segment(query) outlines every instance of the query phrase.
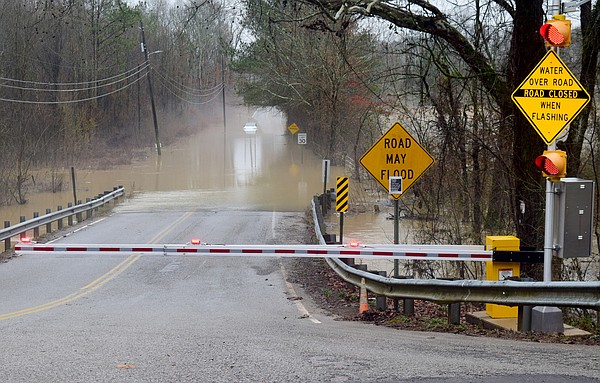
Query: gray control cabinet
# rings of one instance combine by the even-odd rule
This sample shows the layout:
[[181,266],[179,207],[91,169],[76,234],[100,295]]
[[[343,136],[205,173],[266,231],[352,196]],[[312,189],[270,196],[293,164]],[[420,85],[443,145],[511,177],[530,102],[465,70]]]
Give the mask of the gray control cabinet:
[[591,256],[592,248],[593,224],[594,198],[594,182],[590,180],[586,180],[577,178],[564,178],[556,185],[558,193],[558,204],[555,205],[558,215],[556,216],[558,225],[556,247],[558,251],[558,256],[564,258],[587,257]]

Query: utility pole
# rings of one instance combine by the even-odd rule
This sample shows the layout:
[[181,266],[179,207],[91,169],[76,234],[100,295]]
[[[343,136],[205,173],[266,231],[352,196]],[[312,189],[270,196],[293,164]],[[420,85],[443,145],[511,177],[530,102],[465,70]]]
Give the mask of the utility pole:
[[158,126],[156,109],[155,104],[152,84],[151,77],[149,59],[149,55],[148,50],[146,44],[143,23],[140,18],[140,26],[142,42],[142,50],[145,56],[145,62],[147,70],[147,77],[149,89],[152,111],[154,125],[155,139],[157,153],[160,157],[161,153],[161,146],[159,138],[159,130]]
[[222,103],[223,113],[224,135],[224,141],[226,138],[226,126],[227,128],[226,114],[225,83],[224,62],[224,54],[222,54],[221,59],[221,70],[222,92]]

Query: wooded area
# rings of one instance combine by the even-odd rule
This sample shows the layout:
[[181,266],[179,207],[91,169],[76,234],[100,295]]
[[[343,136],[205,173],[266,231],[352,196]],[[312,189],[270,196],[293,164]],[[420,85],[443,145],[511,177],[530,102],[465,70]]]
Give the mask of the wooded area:
[[[226,23],[226,11],[218,1],[193,2],[180,6],[159,1],[132,6],[120,0],[0,0],[0,151],[2,158],[0,169],[0,204],[25,203],[30,190],[54,191],[61,188],[61,179],[51,170],[47,180],[35,180],[30,171],[39,167],[58,170],[72,166],[98,168],[130,160],[128,153],[154,145],[154,133],[147,77],[152,76],[163,145],[187,131],[204,112],[202,107],[222,94],[222,58],[229,50],[232,37],[231,25]],[[141,49],[141,28],[143,24],[149,62]]]
[[[538,30],[547,18],[542,0],[475,0],[464,2],[326,0],[278,1],[247,1],[248,26],[257,40],[247,45],[239,64],[248,75],[241,89],[248,102],[264,105],[277,105],[287,113],[291,122],[299,123],[315,138],[316,150],[325,157],[340,160],[346,154],[356,161],[395,120],[399,120],[436,157],[437,163],[412,190],[420,214],[431,227],[423,243],[481,243],[484,233],[515,233],[528,246],[543,247],[544,180],[533,161],[547,147],[509,97],[545,54],[546,48]],[[561,56],[591,94],[597,93],[600,1],[584,4],[574,16],[581,19],[570,48],[561,50]],[[569,175],[596,179],[598,111],[595,103],[591,103],[573,125],[563,143],[569,155]]]
[[[25,202],[32,166],[65,167],[89,153],[101,153],[117,147],[149,147],[154,141],[146,76],[152,74],[162,128],[173,138],[200,106],[221,91],[222,63],[229,69],[225,85],[239,94],[247,105],[277,107],[311,136],[311,150],[337,164],[354,162],[356,179],[362,178],[357,161],[394,121],[400,121],[436,159],[436,163],[402,200],[408,213],[422,219],[425,229],[416,240],[425,243],[481,243],[485,234],[516,234],[525,246],[542,247],[544,196],[543,179],[533,162],[546,146],[509,97],[547,51],[538,31],[547,16],[544,0],[470,0],[465,2],[409,0],[269,0],[150,2],[132,6],[118,0],[0,0],[0,112],[0,150],[2,157],[0,192],[2,203]],[[600,0],[592,0],[567,16],[576,20],[572,47],[561,50],[561,57],[597,101],[598,55],[600,48]],[[559,146],[569,151],[569,176],[597,179],[599,139],[597,102],[593,102],[580,114]],[[150,59],[149,67],[140,51],[140,23],[144,24]]]

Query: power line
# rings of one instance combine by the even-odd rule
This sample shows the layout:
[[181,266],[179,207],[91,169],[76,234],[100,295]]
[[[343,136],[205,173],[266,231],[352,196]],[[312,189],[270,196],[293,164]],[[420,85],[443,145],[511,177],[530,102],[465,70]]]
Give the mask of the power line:
[[[223,88],[223,84],[220,84],[214,91],[210,99],[202,102],[198,102],[192,101],[181,96],[176,92],[171,89],[168,84],[166,84],[159,76],[159,82],[164,86],[167,91],[177,98],[189,104],[196,105],[204,105],[210,103],[216,99],[220,94]],[[208,94],[202,97],[207,97],[211,95]]]
[[[0,98],[0,101],[16,103],[45,105],[70,104],[95,100],[123,91],[139,81],[149,73],[147,72],[140,76],[140,73],[146,71],[149,67],[158,75],[159,81],[167,90],[170,93],[180,100],[193,105],[203,105],[214,101],[223,89],[225,85],[221,82],[213,87],[204,89],[194,88],[178,83],[170,77],[151,67],[149,63],[145,62],[123,73],[97,80],[81,82],[52,83],[36,81],[31,81],[0,77],[0,81],[4,81],[9,83],[0,83],[0,88],[6,88],[26,91],[64,93],[72,93],[93,90],[115,85],[128,80],[135,76],[139,76],[133,81],[119,88],[101,95],[70,100],[54,101],[46,101],[24,100],[8,98]],[[53,89],[22,86],[7,84],[12,82],[18,84],[24,84],[49,87],[50,86],[61,87],[93,85],[82,88],[64,89]],[[210,99],[202,102],[191,101],[189,97],[197,98],[198,97],[205,98],[210,97]]]
[[[89,84],[94,84],[94,86],[84,88],[68,89],[50,89],[42,88],[24,87],[4,84],[0,84],[0,87],[22,90],[30,91],[47,92],[77,92],[91,90],[114,85],[122,82],[127,80],[132,77],[137,75],[148,68],[148,64],[147,66],[138,67],[139,69],[135,72],[131,73],[126,77],[119,80],[104,84],[98,85],[96,84],[97,82],[106,81],[107,79],[82,83],[64,83],[60,84],[56,83],[38,83],[36,84],[55,85],[62,85]],[[128,71],[123,74],[111,77],[110,79],[122,76],[132,71]],[[13,81],[22,81],[20,80],[10,80]],[[27,83],[33,83],[32,81]]]
[[204,97],[212,96],[216,90],[220,90],[223,84],[224,83],[220,83],[211,88],[201,89],[189,87],[179,83],[171,78],[163,74],[157,70],[152,66],[152,70],[158,74],[158,76],[167,81],[174,87],[182,92],[190,95],[191,96],[197,96],[201,97],[206,96]]
[[[113,79],[125,76],[134,71],[138,71],[138,73],[142,70],[141,67],[147,68],[147,64],[145,62],[123,73],[119,74],[106,78],[97,80],[93,80],[84,82],[60,83],[53,83],[34,81],[30,81],[15,79],[0,77],[0,80],[24,84],[38,85],[53,86],[82,86],[91,84],[95,84],[113,80]],[[8,85],[1,84],[1,86],[12,87]],[[34,88],[24,88],[27,89],[36,89]]]
[[0,101],[19,103],[28,104],[40,104],[44,105],[59,104],[70,104],[82,102],[90,101],[102,98],[116,93],[124,90],[128,88],[139,81],[143,78],[149,74],[147,72],[141,76],[130,83],[122,87],[102,95],[80,99],[59,101],[40,101],[22,100],[8,99],[4,98],[0,98]]

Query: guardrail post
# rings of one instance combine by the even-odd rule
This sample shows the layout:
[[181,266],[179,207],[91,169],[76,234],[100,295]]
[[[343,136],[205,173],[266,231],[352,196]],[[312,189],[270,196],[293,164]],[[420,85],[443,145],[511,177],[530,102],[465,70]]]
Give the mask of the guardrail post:
[[[19,236],[21,240],[27,236],[27,232],[25,229],[25,231],[19,234]],[[26,221],[26,217],[24,216],[20,216],[20,223],[22,223]]]
[[[48,234],[52,232],[51,226],[51,222],[50,222],[46,224],[46,234]],[[50,214],[51,213],[51,209],[49,208],[46,209],[46,214]]]
[[518,331],[523,332],[527,332],[531,331],[531,322],[532,312],[533,306],[524,305],[518,307],[518,318],[517,327]]
[[320,195],[319,197],[322,208],[322,212],[323,216],[326,216],[330,207],[330,191],[326,190],[325,193]]
[[[5,238],[5,251],[10,250],[11,246],[11,238],[7,238],[6,240]],[[4,228],[7,228],[11,226],[10,223],[10,221],[4,221]]]
[[[88,208],[86,211],[86,219],[90,219],[92,216],[92,209]],[[92,201],[91,200],[88,196],[88,198],[86,198],[86,204]]]
[[[62,218],[57,220],[57,229],[60,230],[63,228],[63,222]],[[58,206],[57,207],[57,211],[60,211],[64,208],[60,205]]]
[[[377,297],[376,295],[376,306],[377,310],[384,311],[388,310],[387,309],[387,297],[382,295],[378,295]],[[377,274],[384,277],[387,277],[387,272],[385,271],[378,271]]]
[[[81,212],[77,212],[79,213],[76,213],[76,217],[77,223],[79,223],[83,221],[82,217],[82,213]],[[79,200],[77,201],[77,205],[81,205],[83,201]]]
[[414,316],[414,299],[410,298],[406,298],[404,299],[403,300],[403,314],[406,316]]
[[[414,299],[410,298],[404,298],[403,301],[403,315],[408,316],[414,316]],[[399,279],[411,279],[411,277],[407,276],[395,276],[392,278]],[[399,311],[397,306],[396,301],[394,303],[394,307],[395,311]]]
[[[73,215],[69,215],[67,219],[68,221],[68,226],[73,226]],[[73,206],[71,202],[69,202],[67,206],[68,209],[71,209]]]
[[459,302],[455,302],[457,303],[452,303],[448,305],[448,323],[453,325],[457,325],[460,324],[460,319],[461,303]]
[[[33,230],[33,238],[38,238],[40,235],[39,226],[36,226]],[[35,212],[34,211],[33,216],[34,219],[39,217],[39,212]]]

